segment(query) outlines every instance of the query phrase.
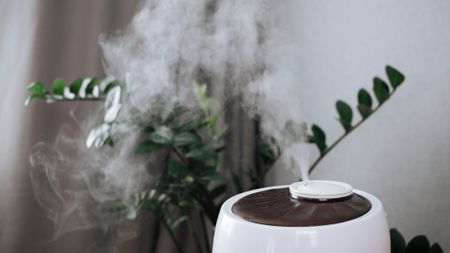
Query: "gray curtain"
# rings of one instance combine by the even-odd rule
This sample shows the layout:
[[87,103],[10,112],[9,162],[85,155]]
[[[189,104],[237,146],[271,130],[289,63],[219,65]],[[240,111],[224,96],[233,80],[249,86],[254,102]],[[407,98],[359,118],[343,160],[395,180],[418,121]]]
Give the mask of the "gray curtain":
[[[101,51],[98,45],[98,36],[102,33],[111,33],[127,24],[135,11],[138,0],[121,1],[117,0],[79,0],[75,1],[65,0],[40,0],[38,1],[9,1],[1,2],[2,19],[0,21],[2,29],[9,39],[13,38],[17,41],[10,42],[8,49],[19,52],[28,47],[27,55],[19,54],[22,60],[13,59],[17,54],[1,55],[2,64],[9,62],[15,64],[8,73],[3,73],[1,88],[7,92],[2,95],[2,122],[10,126],[15,124],[14,128],[2,127],[1,139],[9,138],[8,157],[2,155],[2,179],[9,184],[2,186],[0,225],[0,252],[8,253],[31,252],[87,252],[90,246],[103,241],[107,236],[95,231],[77,231],[52,241],[53,225],[45,216],[42,210],[34,198],[29,177],[29,168],[28,155],[33,144],[38,141],[53,142],[61,124],[71,122],[68,111],[75,105],[70,103],[56,106],[48,105],[39,102],[26,108],[22,105],[26,95],[24,91],[27,82],[38,79],[49,84],[56,77],[63,77],[70,80],[78,76],[103,76]],[[148,252],[149,240],[136,240],[125,245],[125,252]],[[2,52],[7,50],[6,39],[1,40]],[[81,110],[85,110],[94,105],[83,105]],[[142,236],[146,236],[147,231],[143,231]],[[6,83],[2,81],[12,81],[15,83]],[[15,95],[12,100],[9,95]],[[5,103],[9,98],[11,103]],[[19,21],[22,25],[16,25]]]
[[[24,0],[0,2],[0,15],[5,18],[0,19],[0,31],[8,38],[0,40],[2,72],[0,87],[4,90],[2,95],[1,112],[2,129],[0,137],[7,142],[2,148],[0,178],[0,253],[66,252],[100,252],[103,242],[107,242],[108,236],[98,231],[78,231],[67,234],[52,241],[53,224],[48,220],[34,197],[29,176],[29,168],[28,155],[33,144],[39,141],[52,142],[55,138],[62,123],[72,123],[69,112],[75,103],[51,105],[39,101],[28,107],[22,106],[26,96],[25,86],[29,81],[39,80],[50,84],[56,76],[70,80],[80,76],[103,76],[101,49],[98,44],[98,36],[102,33],[111,33],[126,26],[139,4],[140,0],[39,0],[32,3]],[[251,159],[253,154],[254,123],[246,117],[238,103],[232,101],[226,113],[226,118],[235,130],[226,137],[232,151],[225,154],[224,168],[233,168],[239,171],[242,158]],[[138,237],[124,244],[118,252],[177,252],[166,233],[150,215]],[[188,239],[186,228],[181,228],[178,234],[188,251],[195,252]],[[78,106],[81,111],[88,111],[96,104],[83,104]]]

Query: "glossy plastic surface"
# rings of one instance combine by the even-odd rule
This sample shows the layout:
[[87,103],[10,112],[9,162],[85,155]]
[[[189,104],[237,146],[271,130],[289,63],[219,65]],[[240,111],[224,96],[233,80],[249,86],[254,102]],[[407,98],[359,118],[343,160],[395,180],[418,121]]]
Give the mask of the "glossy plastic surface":
[[365,197],[371,202],[372,206],[371,210],[363,216],[350,221],[330,225],[307,227],[286,227],[265,225],[249,222],[241,218],[233,213],[231,208],[236,201],[245,196],[252,193],[269,189],[288,187],[289,186],[279,186],[260,189],[243,193],[235,196],[226,201],[222,206],[214,236],[213,253],[330,253],[390,253],[390,246],[389,231],[384,211],[381,202],[373,196],[367,193],[356,190],[354,192]]

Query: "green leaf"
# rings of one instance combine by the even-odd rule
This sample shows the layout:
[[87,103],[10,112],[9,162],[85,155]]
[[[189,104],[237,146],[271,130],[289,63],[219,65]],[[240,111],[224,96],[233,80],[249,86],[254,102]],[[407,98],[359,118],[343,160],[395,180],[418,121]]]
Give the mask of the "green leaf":
[[193,116],[189,115],[188,117],[183,117],[184,113],[188,112],[190,110],[189,109],[181,107],[176,107],[171,110],[171,113],[169,117],[166,122],[166,124],[177,132],[184,132],[184,128],[182,127],[186,124],[185,122],[189,120],[192,120]]
[[29,105],[32,101],[36,99],[44,97],[41,95],[34,94],[30,96],[26,99],[25,104],[25,106]]
[[42,96],[46,94],[46,91],[43,83],[41,82],[34,82],[27,86],[27,90],[34,95]]
[[207,125],[207,123],[204,119],[204,118],[197,115],[195,115],[192,117],[185,123],[180,126],[179,127],[180,130],[188,132],[188,131],[197,130]]
[[361,117],[365,119],[365,118],[369,117],[372,112],[372,110],[368,107],[364,105],[358,105],[357,108],[361,116]]
[[207,93],[207,86],[204,84],[199,84],[194,82],[193,87],[194,92],[197,98],[198,102],[200,106],[203,110],[206,113],[209,109],[212,103],[212,99],[211,98],[207,96],[206,91]]
[[207,120],[208,125],[213,126],[215,126],[219,119],[221,114],[219,110],[218,112],[213,113],[207,117],[206,122]]
[[425,236],[421,235],[414,237],[408,244],[406,247],[405,253],[421,253],[428,252],[429,248],[430,250],[430,245],[428,240]]
[[54,80],[53,89],[53,93],[54,95],[63,96],[64,92],[65,85],[65,81],[62,79],[56,79]]
[[188,220],[189,217],[187,216],[182,216],[178,218],[170,223],[170,225],[169,225],[172,230],[176,228],[180,225],[187,220]]
[[201,178],[207,181],[218,180],[223,179],[223,175],[218,171],[214,170],[209,170],[211,171],[206,171],[201,174]]
[[171,160],[173,161],[170,161],[168,166],[168,170],[170,174],[175,176],[178,177],[184,177],[187,173],[187,168],[181,163],[177,161]]
[[150,140],[146,140],[138,144],[136,148],[136,153],[139,154],[147,154],[155,151],[160,149],[164,147],[163,145],[156,143]]
[[106,94],[115,87],[119,85],[119,81],[115,80],[112,81],[106,85],[106,87],[104,89],[103,93]]
[[211,194],[212,199],[215,199],[225,193],[227,189],[227,185],[223,184],[219,185],[215,187],[210,191],[210,196]]
[[394,90],[398,88],[404,81],[405,80],[405,76],[400,72],[396,69],[391,66],[387,65],[389,66],[386,66],[386,71],[389,81],[391,85]]
[[339,119],[346,132],[350,131],[352,127],[353,112],[352,111],[351,107],[346,103],[340,100],[336,102],[336,109],[339,115],[340,119]]
[[441,247],[437,244],[435,244],[437,243],[433,244],[428,252],[429,253],[443,253],[443,251]]
[[82,84],[83,80],[82,78],[77,78],[71,83],[70,87],[70,91],[75,94],[78,95],[80,89]]
[[95,77],[93,77],[88,85],[86,89],[86,94],[92,95],[94,87],[97,85],[98,85],[98,79]]
[[270,146],[270,145],[265,142],[259,142],[259,149],[263,163],[266,165],[271,165],[275,162],[277,158],[276,155]]
[[256,182],[259,178],[258,174],[259,174],[257,170],[254,168],[248,168],[246,171],[246,173],[249,178],[252,182]]
[[151,140],[156,143],[163,144],[168,144],[172,143],[174,137],[174,133],[173,132],[169,127],[165,126],[162,126],[158,128],[157,127],[156,131],[151,134]]
[[379,103],[380,104],[384,103],[389,97],[390,96],[390,92],[389,87],[386,83],[386,82],[381,79],[377,77],[375,77],[373,81],[374,84],[373,89],[377,99]]
[[373,102],[371,97],[369,93],[364,89],[360,89],[360,90],[358,93],[358,104],[357,108],[360,114],[364,119],[368,117],[372,112],[372,108]]
[[178,204],[179,207],[192,207],[196,205],[196,202],[193,200],[181,200]]
[[312,127],[313,137],[312,135],[312,140],[317,146],[321,154],[322,154],[326,151],[327,147],[326,142],[326,135],[324,131],[318,126],[314,124]]
[[182,132],[184,133],[177,134],[174,138],[174,144],[182,146],[183,145],[187,145],[196,143],[198,141],[198,137],[194,134],[187,132]]
[[358,104],[363,105],[364,105],[370,109],[372,108],[372,99],[369,93],[364,89],[360,89],[358,93]]
[[104,210],[112,214],[120,214],[120,215],[126,212],[127,210],[127,206],[122,203],[124,202],[120,201],[117,201],[113,203],[109,206],[102,208]]
[[307,126],[306,124],[302,122],[302,123],[295,122],[292,120],[290,120],[286,122],[283,130],[283,134],[285,138],[291,140],[295,142],[302,140],[306,131]]
[[206,94],[207,88],[205,84],[199,84],[195,82],[193,84],[193,88],[194,92],[197,97],[202,97],[206,96]]
[[207,145],[202,147],[194,149],[188,152],[186,155],[187,158],[191,158],[199,160],[207,160],[216,158],[218,155],[214,148],[211,147]]
[[391,253],[404,253],[405,251],[405,242],[404,238],[397,229],[392,229],[390,230],[391,246]]
[[152,125],[148,125],[148,126],[144,128],[144,132],[146,133],[150,133],[154,131],[155,131],[155,127]]
[[244,189],[242,181],[239,175],[234,172],[232,172],[232,180],[237,192],[237,193],[241,193],[244,192]]
[[163,99],[162,98],[160,104],[163,105],[159,108],[158,112],[158,116],[160,120],[160,122],[167,124],[167,122],[173,113],[173,107],[171,106],[165,105],[165,103]]
[[129,209],[126,215],[126,217],[128,220],[132,220],[136,219],[136,218],[138,214],[138,210],[137,210],[133,208],[134,209]]

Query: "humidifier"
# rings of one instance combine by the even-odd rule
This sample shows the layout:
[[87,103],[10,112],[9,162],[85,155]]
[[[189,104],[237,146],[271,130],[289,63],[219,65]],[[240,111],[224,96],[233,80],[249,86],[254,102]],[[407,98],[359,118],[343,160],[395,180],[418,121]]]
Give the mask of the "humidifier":
[[303,181],[287,186],[271,187],[245,192],[229,199],[222,205],[214,236],[213,253],[390,253],[390,244],[389,231],[384,210],[380,201],[371,194],[358,190],[354,190],[351,186],[345,183],[330,181]]

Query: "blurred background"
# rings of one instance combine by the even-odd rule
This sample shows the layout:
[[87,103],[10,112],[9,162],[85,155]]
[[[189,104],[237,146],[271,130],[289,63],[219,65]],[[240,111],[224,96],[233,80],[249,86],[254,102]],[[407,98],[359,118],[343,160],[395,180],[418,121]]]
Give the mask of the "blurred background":
[[[370,89],[372,76],[377,75],[384,78],[384,66],[389,63],[406,74],[407,82],[382,109],[341,144],[317,169],[311,177],[345,181],[360,189],[370,192],[379,197],[384,204],[391,227],[397,227],[409,239],[416,234],[426,234],[431,241],[440,243],[446,251],[450,251],[450,89],[450,2],[445,0],[426,1],[420,0],[334,1],[316,0],[312,1],[286,1],[293,6],[287,15],[290,19],[290,33],[298,45],[302,55],[298,60],[299,82],[308,88],[308,93],[301,97],[309,107],[303,109],[306,116],[323,127],[329,133],[328,140],[334,140],[342,133],[334,112],[334,100],[343,99],[356,106],[355,95],[360,87]],[[96,231],[78,231],[51,241],[53,226],[34,199],[28,174],[29,168],[28,156],[33,143],[40,141],[53,141],[62,122],[71,122],[67,111],[74,105],[52,106],[39,103],[25,108],[23,102],[26,97],[25,86],[36,79],[48,83],[56,77],[63,77],[70,80],[78,76],[102,76],[102,58],[97,36],[103,33],[112,33],[125,27],[138,7],[139,0],[71,0],[0,0],[0,95],[0,252],[85,252],[88,245],[104,236]],[[148,252],[148,239],[153,232],[150,228],[125,246],[122,252]],[[288,170],[277,169],[269,176],[270,184],[292,183],[292,175]],[[161,252],[170,252],[164,246],[166,242],[160,242]],[[87,111],[91,105],[83,105]]]

